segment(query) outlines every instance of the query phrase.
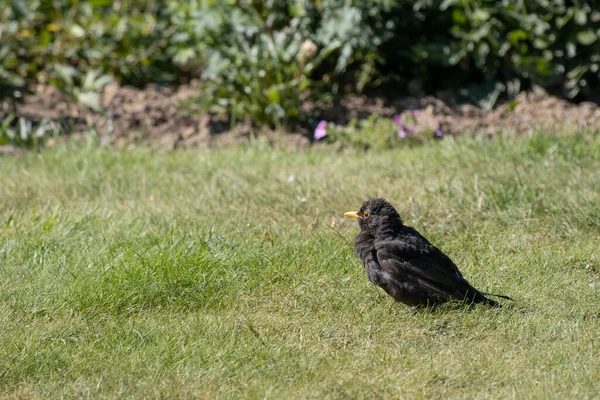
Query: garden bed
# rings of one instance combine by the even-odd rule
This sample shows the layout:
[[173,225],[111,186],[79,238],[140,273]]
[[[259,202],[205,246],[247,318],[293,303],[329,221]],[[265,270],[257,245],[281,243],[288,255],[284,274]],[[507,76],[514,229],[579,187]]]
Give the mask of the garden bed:
[[[303,147],[310,144],[314,127],[301,125],[296,134],[282,135],[256,127],[249,121],[240,121],[232,128],[224,118],[195,112],[180,106],[182,102],[192,99],[200,93],[196,83],[174,87],[150,85],[143,89],[112,84],[105,89],[102,96],[103,112],[95,112],[86,106],[70,103],[59,90],[50,86],[39,86],[35,94],[26,97],[25,102],[17,106],[17,115],[36,122],[45,118],[62,122],[73,134],[82,134],[92,130],[113,144],[144,143],[163,148],[188,147],[213,147],[228,144],[242,143],[248,140],[252,132],[261,132],[274,143]],[[439,128],[447,135],[481,134],[493,135],[501,131],[509,131],[518,134],[525,134],[533,130],[567,131],[572,132],[589,129],[597,129],[600,125],[600,109],[596,103],[588,102],[577,104],[541,93],[522,93],[513,100],[499,105],[488,112],[468,104],[460,104],[451,92],[441,92],[436,96],[407,96],[399,95],[395,98],[378,94],[345,96],[319,114],[317,120],[326,120],[337,125],[347,125],[352,119],[361,120],[374,114],[384,118],[391,118],[408,110],[420,110],[415,126],[416,135]],[[9,107],[1,107],[5,114]]]

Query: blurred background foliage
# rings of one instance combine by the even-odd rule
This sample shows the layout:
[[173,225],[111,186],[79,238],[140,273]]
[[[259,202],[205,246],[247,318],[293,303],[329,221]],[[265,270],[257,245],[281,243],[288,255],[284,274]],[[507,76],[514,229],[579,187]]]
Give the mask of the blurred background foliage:
[[38,83],[55,85],[69,97],[100,112],[99,95],[103,86],[114,79],[123,84],[142,86],[149,83],[177,84],[199,78],[201,90],[197,104],[201,109],[229,116],[234,123],[237,118],[250,118],[261,124],[290,127],[304,120],[313,108],[342,92],[357,92],[383,85],[398,91],[454,89],[479,106],[490,108],[500,96],[510,97],[535,85],[570,99],[585,99],[600,79],[600,12],[595,1],[531,0],[499,1],[477,0],[248,0],[230,1],[120,0],[0,0],[0,97],[16,102]]

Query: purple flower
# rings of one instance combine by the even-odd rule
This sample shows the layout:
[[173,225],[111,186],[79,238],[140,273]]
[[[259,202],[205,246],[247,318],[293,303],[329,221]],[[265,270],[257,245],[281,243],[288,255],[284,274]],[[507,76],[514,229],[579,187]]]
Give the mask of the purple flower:
[[328,122],[323,120],[318,123],[318,124],[314,132],[314,139],[316,140],[320,140],[324,138],[327,134],[326,128],[328,123],[326,123]]
[[399,115],[395,115],[392,119],[393,123],[397,126],[399,127],[398,134],[399,138],[404,138],[409,134],[413,133],[414,129],[403,121],[402,120]]
[[444,137],[444,134],[439,127],[435,129],[434,133],[436,137],[440,138]]
[[410,112],[414,117],[418,117],[420,114],[420,110],[415,109],[413,110],[408,110],[409,114]]

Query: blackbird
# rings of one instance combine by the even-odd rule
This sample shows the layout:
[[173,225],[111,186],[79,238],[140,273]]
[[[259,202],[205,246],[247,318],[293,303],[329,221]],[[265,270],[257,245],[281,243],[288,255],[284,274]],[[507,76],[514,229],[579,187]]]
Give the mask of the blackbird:
[[345,213],[346,216],[358,219],[360,231],[355,241],[354,248],[364,267],[369,280],[380,287],[397,301],[413,306],[433,306],[452,300],[480,303],[498,307],[499,303],[486,297],[486,295],[500,297],[511,300],[508,296],[488,294],[475,289],[462,275],[453,261],[413,228],[405,225],[395,208],[386,199],[376,198],[364,202],[360,210]]

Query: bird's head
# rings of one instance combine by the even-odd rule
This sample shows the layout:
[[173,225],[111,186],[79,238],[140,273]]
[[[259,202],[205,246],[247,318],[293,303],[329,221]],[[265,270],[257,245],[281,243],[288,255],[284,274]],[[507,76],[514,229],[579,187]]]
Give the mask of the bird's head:
[[364,202],[359,211],[346,212],[344,215],[352,218],[358,219],[360,227],[362,231],[370,231],[374,233],[383,229],[392,229],[403,225],[403,222],[400,216],[396,210],[389,202],[382,198],[374,198]]

